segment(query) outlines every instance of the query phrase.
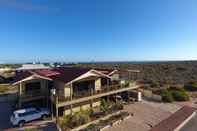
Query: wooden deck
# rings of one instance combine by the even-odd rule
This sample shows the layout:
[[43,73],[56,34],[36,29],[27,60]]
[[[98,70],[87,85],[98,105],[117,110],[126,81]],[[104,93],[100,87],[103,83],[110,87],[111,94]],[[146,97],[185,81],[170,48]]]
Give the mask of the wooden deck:
[[67,101],[63,102],[65,101],[59,101],[57,106],[60,107],[66,106],[74,104],[79,103],[86,101],[88,101],[94,99],[100,98],[106,96],[112,95],[118,93],[124,92],[130,90],[139,88],[141,85],[133,85],[133,86],[121,88],[109,91],[104,92],[97,94],[96,94],[89,96],[81,98],[71,100]]

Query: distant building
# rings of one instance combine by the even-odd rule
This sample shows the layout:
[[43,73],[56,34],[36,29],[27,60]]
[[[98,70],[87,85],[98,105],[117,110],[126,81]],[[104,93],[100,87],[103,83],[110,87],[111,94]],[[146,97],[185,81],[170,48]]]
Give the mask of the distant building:
[[17,72],[29,70],[33,70],[44,69],[49,69],[50,67],[43,64],[23,64],[22,67],[17,68],[16,70]]

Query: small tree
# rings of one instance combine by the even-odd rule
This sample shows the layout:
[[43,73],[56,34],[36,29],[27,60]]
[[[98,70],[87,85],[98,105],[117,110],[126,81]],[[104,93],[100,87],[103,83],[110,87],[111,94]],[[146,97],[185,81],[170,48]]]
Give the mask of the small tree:
[[161,94],[162,100],[164,102],[173,102],[174,100],[174,99],[170,91],[167,90],[163,90]]

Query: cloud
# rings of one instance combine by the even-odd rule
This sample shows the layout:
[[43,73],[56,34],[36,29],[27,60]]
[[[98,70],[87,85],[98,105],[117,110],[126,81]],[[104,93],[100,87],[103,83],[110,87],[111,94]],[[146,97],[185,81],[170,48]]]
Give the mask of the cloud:
[[26,11],[31,11],[46,12],[51,11],[55,12],[59,11],[59,8],[56,8],[50,7],[47,5],[35,4],[31,2],[30,1],[30,0],[27,1],[29,2],[24,2],[17,0],[0,0],[0,6],[5,7],[7,7],[21,10]]

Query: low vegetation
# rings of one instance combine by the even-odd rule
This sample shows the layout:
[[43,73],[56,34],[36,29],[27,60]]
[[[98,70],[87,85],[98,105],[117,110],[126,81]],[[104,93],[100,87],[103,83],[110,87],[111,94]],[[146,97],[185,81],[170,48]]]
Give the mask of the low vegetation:
[[82,110],[80,111],[75,113],[71,115],[63,116],[63,117],[59,119],[59,123],[62,129],[64,130],[68,129],[72,129],[73,128],[84,124],[90,121],[90,110]]
[[127,112],[120,112],[122,113],[112,116],[109,118],[105,120],[100,120],[98,123],[89,125],[87,128],[80,130],[81,131],[99,131],[97,130],[101,129],[107,125],[112,125],[113,122],[120,120],[122,120],[129,115]]
[[187,84],[185,84],[184,89],[188,91],[197,91],[197,82],[190,82]]
[[101,108],[100,106],[101,113],[97,113],[95,112],[94,114],[94,112],[91,108],[87,110],[82,110],[78,112],[76,112],[71,115],[64,116],[60,118],[59,118],[58,122],[61,128],[64,130],[72,129],[79,126],[87,123],[98,118],[100,118],[108,114],[110,114],[116,111],[123,109],[123,105],[120,101],[115,103],[116,102],[108,102],[104,100],[102,100],[101,103]]
[[173,102],[174,100],[174,99],[171,92],[167,90],[166,90],[161,93],[162,99],[162,101],[167,102]]
[[129,69],[136,70],[140,70],[140,74],[138,75],[138,79],[143,82],[150,84],[151,84],[152,87],[157,88],[161,87],[165,85],[181,84],[185,84],[190,82],[191,81],[197,81],[197,61],[181,61],[183,62],[178,61],[173,62],[141,62],[131,63],[127,62],[107,63],[96,63],[78,64],[74,66],[97,68],[101,68],[116,69],[120,70],[121,76],[127,79],[129,79],[129,75],[128,71]]
[[114,111],[121,110],[123,109],[123,105],[121,101],[113,102],[109,101],[111,102],[107,102],[106,100],[102,99],[101,102],[101,108],[100,106],[101,111],[105,113],[106,114],[110,113]]
[[187,93],[184,89],[175,89],[177,90],[173,89],[167,89],[165,90],[164,90],[161,92],[162,100],[165,102],[181,101],[188,101],[190,99],[188,94]]
[[0,84],[0,94],[4,94],[10,91],[14,91],[17,90],[16,87],[12,86],[8,84]]

